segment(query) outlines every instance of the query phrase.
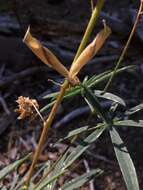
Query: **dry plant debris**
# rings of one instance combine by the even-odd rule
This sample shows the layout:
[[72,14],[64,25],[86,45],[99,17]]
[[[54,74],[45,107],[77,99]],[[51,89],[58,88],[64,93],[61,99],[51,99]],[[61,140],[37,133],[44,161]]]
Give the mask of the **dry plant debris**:
[[96,36],[94,40],[86,47],[79,57],[72,65],[69,72],[66,68],[58,59],[49,49],[45,47],[35,38],[34,38],[30,32],[30,27],[28,27],[28,29],[23,40],[26,44],[39,59],[47,65],[55,70],[60,74],[65,77],[69,81],[71,85],[75,85],[79,83],[79,80],[76,75],[79,73],[83,66],[89,62],[101,48],[103,45],[105,41],[111,33],[111,29],[106,25],[105,21],[103,21],[104,27]]
[[34,116],[35,114],[35,108],[39,109],[39,107],[38,102],[34,99],[30,99],[29,97],[25,97],[21,96],[15,101],[18,103],[18,109],[15,110],[19,115],[18,119],[24,119],[28,117],[30,117],[30,118]]

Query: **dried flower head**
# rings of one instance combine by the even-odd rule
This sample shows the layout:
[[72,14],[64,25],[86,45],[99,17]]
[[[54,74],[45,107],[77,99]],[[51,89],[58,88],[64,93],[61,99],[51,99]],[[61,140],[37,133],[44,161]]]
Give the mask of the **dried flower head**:
[[25,97],[21,96],[15,101],[18,103],[18,109],[15,110],[19,115],[18,119],[25,119],[27,117],[31,117],[35,115],[35,109],[39,109],[39,106],[36,100],[34,99],[30,99],[29,97]]

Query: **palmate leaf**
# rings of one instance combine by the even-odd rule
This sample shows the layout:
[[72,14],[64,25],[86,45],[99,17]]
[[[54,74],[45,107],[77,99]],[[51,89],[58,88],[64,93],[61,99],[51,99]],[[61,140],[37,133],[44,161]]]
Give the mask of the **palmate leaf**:
[[92,178],[97,176],[101,174],[102,174],[102,170],[98,169],[94,170],[91,170],[91,171],[80,176],[64,184],[60,189],[61,190],[74,190],[81,187],[82,186],[87,182],[92,179]]
[[110,130],[110,134],[111,138],[114,148],[115,153],[121,170],[122,174],[126,184],[128,190],[139,190],[138,180],[137,177],[135,168],[131,158],[126,147],[125,147],[124,143],[118,133],[115,128],[113,128]]
[[8,175],[9,173],[13,171],[18,167],[26,160],[30,157],[31,154],[28,154],[28,155],[21,159],[16,161],[13,163],[7,166],[3,169],[0,171],[0,181],[4,179],[4,177]]

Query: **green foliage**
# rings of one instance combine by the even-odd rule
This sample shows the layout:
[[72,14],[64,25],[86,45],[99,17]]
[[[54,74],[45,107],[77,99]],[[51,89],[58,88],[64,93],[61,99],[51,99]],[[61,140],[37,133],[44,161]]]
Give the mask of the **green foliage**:
[[[117,127],[120,128],[123,126],[130,127],[143,127],[143,120],[136,121],[129,118],[130,117],[137,112],[143,109],[143,103],[121,113],[123,116],[127,116],[121,118],[116,111],[119,105],[126,108],[126,104],[123,99],[114,94],[109,92],[104,92],[108,87],[112,81],[113,77],[118,74],[129,69],[133,69],[133,66],[129,66],[121,68],[118,68],[123,58],[131,39],[131,37],[127,43],[123,52],[120,57],[119,61],[118,61],[114,71],[112,70],[103,72],[98,75],[95,75],[90,78],[87,77],[79,84],[66,90],[66,92],[63,97],[61,95],[61,100],[65,101],[66,100],[73,98],[77,95],[84,99],[86,104],[91,108],[92,113],[96,118],[96,116],[101,120],[98,124],[91,126],[86,126],[70,131],[63,137],[59,138],[58,142],[70,140],[70,144],[68,148],[64,152],[55,163],[51,163],[47,162],[43,164],[39,170],[35,174],[32,179],[30,178],[30,183],[28,189],[24,184],[24,180],[25,176],[22,178],[19,177],[18,172],[15,178],[11,184],[10,190],[28,190],[44,190],[46,189],[51,190],[55,190],[57,187],[57,183],[60,177],[66,173],[77,159],[80,159],[80,156],[86,152],[90,146],[98,140],[101,135],[105,132],[109,133],[111,138],[112,144],[114,148],[115,154],[119,164],[126,186],[128,190],[139,190],[139,186],[135,168],[133,162],[127,149],[124,143],[116,129]],[[100,169],[92,169],[91,171],[75,178],[70,181],[64,183],[60,189],[63,190],[71,190],[79,188],[85,183],[103,173]],[[92,16],[83,39],[82,44],[77,52],[76,59],[79,57],[84,48],[93,29],[98,15],[102,7],[104,1],[99,0],[96,2],[101,2],[99,9],[94,9]],[[7,175],[16,170],[22,163],[28,159],[30,155],[29,155],[9,165],[0,171],[0,178],[1,182]],[[49,102],[46,106],[41,109],[41,113],[49,109],[56,101],[56,99],[60,92],[56,92],[47,95],[42,98],[49,100]],[[100,99],[106,99],[111,101],[111,106],[109,110],[105,110],[102,106]],[[108,80],[109,79],[104,91],[97,89],[97,85]],[[76,145],[72,151],[70,149],[71,144],[77,141]],[[37,177],[41,176],[39,181],[35,180]],[[102,45],[100,39],[99,41],[100,43],[96,45]],[[37,42],[33,37],[33,42]],[[7,189],[4,187],[2,187],[2,190]],[[134,32],[132,32],[131,35],[132,36]],[[43,49],[41,49],[41,50],[43,54]],[[77,65],[78,68],[81,65]],[[82,137],[84,132],[84,138]],[[55,117],[53,115],[52,119]],[[37,52],[37,50],[33,49]],[[41,56],[42,54],[38,54]],[[47,61],[47,59],[43,59]],[[54,59],[55,62],[55,56]]]
[[30,157],[29,153],[28,155],[21,159],[16,161],[13,163],[9,165],[0,171],[0,181],[2,181],[8,174],[16,169],[26,160]]
[[102,172],[102,170],[98,169],[96,170],[91,170],[91,171],[76,178],[75,179],[68,182],[64,184],[61,188],[61,190],[72,190],[76,189],[80,187],[90,180],[95,176],[97,176],[101,174]]
[[[94,126],[86,126],[70,131],[64,136],[57,141],[59,142],[74,139],[74,138],[79,139],[80,137],[80,143],[73,149],[75,150],[71,152],[69,147],[55,164],[51,171],[51,166],[47,163],[44,164],[40,170],[35,174],[31,180],[29,189],[42,190],[46,188],[50,190],[54,190],[56,186],[58,179],[67,172],[67,171],[77,159],[79,159],[82,154],[85,153],[92,143],[95,143],[97,139],[101,136],[103,132],[109,132],[111,137],[116,156],[124,178],[126,185],[129,190],[139,189],[137,177],[134,165],[129,153],[117,131],[116,132],[116,127],[120,128],[120,127],[124,126],[129,127],[143,127],[143,120],[135,121],[127,118],[128,114],[130,116],[138,111],[142,110],[142,104],[125,111],[123,114],[126,115],[127,120],[123,120],[116,115],[116,109],[111,110],[112,104],[110,110],[104,110],[101,105],[100,99],[107,99],[116,104],[115,109],[119,105],[125,107],[126,105],[123,99],[111,93],[104,93],[103,91],[94,89],[97,83],[103,81],[103,79],[107,79],[113,73],[110,71],[84,80],[80,86],[73,87],[66,92],[64,99],[68,99],[73,98],[77,95],[83,97],[85,101],[89,106],[93,112],[94,115],[100,118],[101,122]],[[101,170],[92,170],[88,173],[80,176],[66,183],[60,188],[64,190],[67,189],[72,189],[77,188],[81,186],[92,178],[96,177],[102,173]],[[29,157],[29,155],[24,158],[15,162],[3,169],[0,173],[0,178],[1,180],[7,175],[14,170]],[[24,187],[23,185],[24,181],[22,178],[20,181],[18,174],[16,178],[11,185],[11,189],[16,190]],[[51,98],[52,100],[50,104],[56,99],[57,93],[53,93],[43,98]],[[34,180],[38,175],[42,175],[40,181],[34,187]],[[124,67],[117,72],[121,72],[131,68],[129,67]],[[85,137],[82,141],[81,139],[83,132]],[[114,117],[112,117],[112,112],[114,112]]]
[[139,186],[137,177],[135,168],[133,162],[127,149],[118,133],[114,127],[110,129],[110,134],[113,146],[114,146],[115,153],[120,167],[122,173],[128,190],[139,190]]

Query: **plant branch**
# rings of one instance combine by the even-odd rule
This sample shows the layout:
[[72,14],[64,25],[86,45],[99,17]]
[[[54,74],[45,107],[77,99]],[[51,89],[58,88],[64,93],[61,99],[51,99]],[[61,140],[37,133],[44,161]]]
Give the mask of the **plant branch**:
[[[28,190],[29,183],[32,176],[33,172],[34,169],[40,154],[42,150],[42,147],[45,141],[48,131],[49,127],[50,128],[56,114],[58,107],[60,104],[62,100],[66,90],[68,88],[69,84],[69,83],[66,79],[61,87],[60,92],[52,109],[45,123],[44,124],[42,134],[41,134],[39,142],[34,155],[32,163],[28,172],[27,178],[26,179],[25,184]],[[85,47],[92,32],[95,26],[96,22],[101,10],[104,3],[104,0],[98,0],[97,3],[97,4],[92,14],[91,18],[89,22],[86,30],[82,40],[75,57],[73,62],[72,64],[74,63],[81,53]]]

